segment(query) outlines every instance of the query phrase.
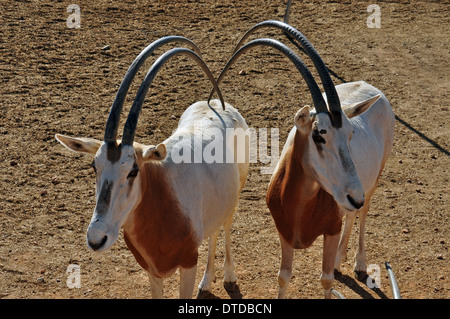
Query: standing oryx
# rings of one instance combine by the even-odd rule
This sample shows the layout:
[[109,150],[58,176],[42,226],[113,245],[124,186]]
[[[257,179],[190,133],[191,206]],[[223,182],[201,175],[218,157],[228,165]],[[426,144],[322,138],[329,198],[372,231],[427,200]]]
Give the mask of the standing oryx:
[[[249,166],[248,155],[241,162],[224,160],[227,153],[236,151],[233,144],[234,138],[224,139],[226,129],[248,129],[247,125],[238,111],[224,102],[213,76],[199,55],[195,53],[200,50],[187,38],[171,36],[159,39],[143,50],[130,67],[120,87],[110,112],[105,131],[104,141],[87,138],[78,138],[56,135],[57,140],[71,150],[95,155],[92,165],[96,173],[96,206],[87,233],[87,245],[94,251],[105,251],[115,242],[122,226],[126,244],[138,262],[149,274],[152,296],[156,298],[163,297],[163,278],[171,275],[180,267],[180,298],[192,298],[195,280],[198,250],[204,238],[209,237],[208,261],[204,276],[199,286],[199,294],[207,292],[215,278],[214,268],[215,248],[219,229],[223,224],[225,231],[225,284],[232,286],[236,280],[230,246],[230,228],[240,192],[246,180]],[[163,64],[170,58],[181,54],[190,57],[203,69],[208,76],[220,98],[211,102],[212,107],[222,105],[223,109],[214,110],[207,101],[194,103],[184,112],[174,134],[158,145],[144,145],[134,142],[135,130],[144,99],[152,81]],[[174,41],[186,43],[193,47],[194,51],[184,48],[174,48],[164,53],[152,66],[143,80],[128,116],[124,129],[122,140],[117,140],[119,120],[126,94],[138,70],[148,56],[161,45]],[[213,141],[223,141],[215,150],[215,161],[208,163],[190,155],[198,149],[202,152]]]
[[[271,20],[259,23],[250,29],[243,37],[217,80],[219,84],[225,73],[234,61],[247,50],[260,45],[269,46],[280,51],[292,61],[304,79],[310,91],[315,108],[305,106],[298,111],[294,118],[294,126],[291,130],[274,173],[271,179],[266,198],[267,203],[279,233],[282,251],[282,259],[279,274],[279,298],[284,297],[292,273],[293,249],[309,247],[319,235],[324,235],[323,260],[321,281],[326,297],[330,298],[335,266],[339,271],[340,263],[345,255],[351,228],[358,213],[360,218],[359,250],[356,257],[355,272],[366,272],[365,258],[364,235],[365,220],[369,207],[369,201],[377,186],[377,182],[392,147],[395,120],[390,104],[381,91],[364,82],[355,82],[334,86],[326,67],[316,50],[303,34],[286,23]],[[323,95],[307,67],[295,53],[281,42],[271,39],[256,39],[240,47],[246,38],[255,31],[264,27],[272,27],[280,29],[298,42],[311,59],[321,79],[325,91]],[[339,237],[344,214],[347,217],[338,253]]]

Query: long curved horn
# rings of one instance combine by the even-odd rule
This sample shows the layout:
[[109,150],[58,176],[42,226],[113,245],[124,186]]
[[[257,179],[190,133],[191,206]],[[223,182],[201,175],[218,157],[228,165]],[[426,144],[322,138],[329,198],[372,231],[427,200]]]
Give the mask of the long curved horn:
[[109,114],[105,129],[104,142],[116,143],[116,140],[120,117],[125,99],[126,95],[135,76],[139,69],[147,58],[158,48],[163,45],[172,42],[178,42],[190,45],[194,51],[200,54],[200,50],[195,43],[185,37],[177,36],[167,36],[154,41],[143,50],[136,58],[130,66],[119,88]]
[[175,48],[166,52],[157,59],[153,64],[146,75],[141,85],[128,115],[124,128],[122,140],[122,145],[132,145],[133,143],[138,120],[139,115],[141,111],[143,102],[150,86],[154,78],[160,69],[167,60],[174,56],[181,54],[187,55],[187,56],[192,58],[202,69],[206,74],[213,85],[216,92],[218,93],[223,109],[225,109],[225,104],[222,95],[215,79],[211,72],[202,58],[193,51],[185,48]]
[[332,80],[325,64],[316,50],[306,37],[299,31],[293,27],[283,22],[275,20],[268,20],[257,24],[247,31],[237,45],[235,51],[236,52],[248,36],[259,29],[265,27],[274,27],[280,29],[294,38],[298,41],[312,61],[321,79],[327,98],[332,120],[335,127],[341,127],[342,123],[341,114],[341,107],[339,98]]
[[[301,59],[288,47],[282,43],[273,39],[263,38],[261,39],[257,39],[250,42],[238,49],[229,60],[223,69],[217,79],[217,83],[219,84],[223,78],[226,72],[236,60],[242,54],[249,49],[260,45],[269,46],[278,50],[290,59],[294,64],[303,77],[309,89],[315,107],[317,112],[328,112],[327,107],[321,92],[310,71]],[[208,101],[212,98],[213,90],[209,97]]]

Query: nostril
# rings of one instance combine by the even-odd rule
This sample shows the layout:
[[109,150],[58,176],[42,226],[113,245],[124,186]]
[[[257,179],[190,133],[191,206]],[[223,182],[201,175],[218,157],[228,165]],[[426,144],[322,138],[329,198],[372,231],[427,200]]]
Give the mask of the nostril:
[[88,243],[91,248],[95,251],[102,247],[106,242],[107,240],[107,236],[105,235],[100,242],[93,242],[88,240]]
[[353,199],[350,195],[347,195],[347,198],[352,205],[353,206],[357,209],[359,209],[364,205],[364,201],[358,202]]

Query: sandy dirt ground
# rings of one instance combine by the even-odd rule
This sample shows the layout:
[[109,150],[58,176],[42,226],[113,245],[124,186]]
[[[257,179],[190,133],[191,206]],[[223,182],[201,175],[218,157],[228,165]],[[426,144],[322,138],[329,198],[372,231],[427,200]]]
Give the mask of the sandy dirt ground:
[[[256,23],[270,19],[283,20],[285,1],[187,1],[44,1],[3,1],[0,6],[0,279],[0,298],[151,298],[148,280],[121,237],[107,253],[95,253],[87,250],[85,233],[95,205],[95,178],[91,167],[92,157],[69,152],[54,139],[56,133],[102,139],[107,116],[120,83],[129,65],[145,46],[163,35],[183,35],[197,43],[213,73],[218,75],[243,33]],[[387,260],[395,272],[403,298],[441,299],[450,297],[449,268],[449,139],[449,28],[450,12],[449,1],[293,1],[290,23],[307,35],[334,74],[335,83],[364,80],[381,89],[391,102],[396,118],[394,146],[372,201],[367,221],[367,263],[380,268],[380,288],[373,290],[353,275],[353,267],[358,235],[357,221],[350,240],[348,258],[335,282],[335,288],[349,299],[393,298],[384,264]],[[238,288],[230,295],[223,288],[223,232],[220,237],[216,260],[216,277],[212,292],[216,298],[275,298],[277,294],[277,274],[280,261],[279,238],[265,200],[270,175],[260,173],[261,163],[253,163],[235,215],[232,236]],[[253,128],[279,128],[280,152],[292,124],[295,111],[311,101],[303,81],[287,59],[271,49],[259,49],[246,54],[230,71],[221,87],[226,101],[237,108]],[[144,105],[135,140],[154,145],[170,135],[183,111],[193,102],[207,98],[211,85],[193,63],[177,57],[166,65],[156,78]],[[287,294],[287,298],[323,298],[320,280],[322,237],[309,248],[296,251],[292,278]],[[366,21],[371,14],[366,9],[373,2],[380,6],[381,28],[368,28]],[[81,8],[80,28],[69,28],[67,7],[74,2]],[[78,265],[81,272],[81,288],[68,288],[69,265]],[[165,280],[165,297],[178,297],[178,273]],[[205,268],[206,244],[201,247],[196,286]],[[255,35],[279,39],[287,43],[281,32],[267,29]],[[124,112],[128,110],[140,83],[138,78],[130,90]]]

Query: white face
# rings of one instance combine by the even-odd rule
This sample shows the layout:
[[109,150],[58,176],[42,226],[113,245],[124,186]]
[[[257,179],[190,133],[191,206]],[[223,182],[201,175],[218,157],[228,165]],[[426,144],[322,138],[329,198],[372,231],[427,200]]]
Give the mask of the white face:
[[135,151],[132,146],[120,146],[114,148],[103,143],[98,150],[95,157],[92,165],[96,172],[96,205],[87,233],[87,242],[89,247],[95,251],[102,251],[106,250],[114,243],[118,236],[120,229],[125,222],[129,214],[137,205],[141,200],[139,167],[137,163]]
[[356,172],[355,166],[350,155],[349,147],[353,132],[352,125],[346,116],[342,113],[342,127],[338,128],[333,127],[329,115],[324,113],[320,113],[313,116],[309,116],[309,112],[303,119],[296,117],[297,128],[301,131],[309,130],[308,135],[308,145],[305,149],[305,165],[310,172],[312,172],[318,183],[329,193],[333,196],[341,208],[350,211],[358,209],[364,204],[364,191],[362,185]]

